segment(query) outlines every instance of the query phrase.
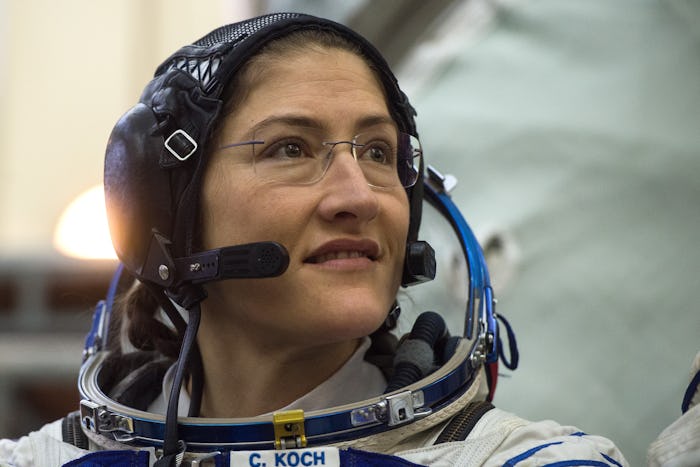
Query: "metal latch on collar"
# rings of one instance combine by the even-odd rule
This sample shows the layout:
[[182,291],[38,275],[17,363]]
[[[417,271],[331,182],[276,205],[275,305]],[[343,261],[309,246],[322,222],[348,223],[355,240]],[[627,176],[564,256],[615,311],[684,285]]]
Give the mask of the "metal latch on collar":
[[88,400],[81,400],[80,405],[81,423],[87,429],[98,434],[108,432],[113,432],[118,431],[126,433],[134,433],[133,419],[129,417],[113,413],[108,410],[106,406],[102,406]]
[[353,410],[351,414],[351,418],[353,426],[360,426],[378,422],[385,423],[389,426],[394,426],[412,421],[427,416],[432,412],[430,408],[423,408],[425,404],[424,395],[422,391],[413,392],[407,390],[385,397],[379,403]]
[[303,410],[290,410],[273,414],[273,421],[275,440],[275,448],[279,449],[302,448],[307,446],[307,440],[305,435],[304,420],[304,414]]

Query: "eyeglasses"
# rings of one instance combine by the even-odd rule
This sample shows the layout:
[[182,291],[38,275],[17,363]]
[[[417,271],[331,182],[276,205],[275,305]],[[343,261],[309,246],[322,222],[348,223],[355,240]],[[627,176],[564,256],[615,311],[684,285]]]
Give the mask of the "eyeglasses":
[[325,174],[332,161],[336,146],[349,144],[353,158],[357,161],[370,187],[388,188],[398,186],[411,187],[417,182],[421,167],[422,151],[419,140],[414,136],[400,132],[388,125],[372,129],[354,136],[351,140],[330,142],[324,140],[319,129],[313,128],[271,124],[255,132],[251,140],[223,145],[220,150],[232,151],[250,158],[256,175],[268,180],[297,185],[308,185],[319,181]]

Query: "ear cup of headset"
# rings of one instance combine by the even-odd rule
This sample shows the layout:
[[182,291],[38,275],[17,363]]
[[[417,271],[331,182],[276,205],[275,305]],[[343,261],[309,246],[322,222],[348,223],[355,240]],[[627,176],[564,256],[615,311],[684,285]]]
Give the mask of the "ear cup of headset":
[[138,276],[142,274],[152,236],[153,228],[167,234],[171,228],[172,216],[169,208],[172,203],[168,186],[168,173],[159,167],[158,158],[162,150],[164,139],[157,130],[158,123],[152,110],[146,105],[139,103],[124,114],[114,127],[107,145],[105,158],[104,175],[105,200],[111,236],[116,253],[120,260],[128,270]]
[[[171,264],[171,257],[181,257],[191,253],[193,236],[197,226],[197,213],[201,176],[206,163],[204,145],[221,107],[221,100],[204,96],[198,82],[190,75],[178,69],[164,71],[147,85],[141,97],[141,102],[128,111],[115,125],[107,145],[104,172],[105,197],[110,229],[116,253],[127,269],[141,279],[158,282],[156,269],[160,263]],[[171,251],[165,251],[162,246],[166,244]]]

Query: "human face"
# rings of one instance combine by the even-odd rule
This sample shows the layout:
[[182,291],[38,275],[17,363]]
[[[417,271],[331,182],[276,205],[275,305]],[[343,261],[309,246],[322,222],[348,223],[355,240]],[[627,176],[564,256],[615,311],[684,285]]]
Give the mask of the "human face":
[[[259,241],[277,241],[289,249],[290,267],[278,278],[232,280],[208,284],[207,290],[209,297],[203,304],[203,321],[216,319],[223,332],[245,333],[246,337],[264,342],[304,342],[317,344],[346,341],[370,334],[382,323],[394,299],[400,282],[409,220],[408,198],[403,187],[377,189],[369,186],[348,145],[342,143],[336,147],[333,161],[322,179],[310,185],[293,185],[262,178],[255,173],[248,151],[215,150],[206,170],[202,194],[203,242],[206,249]],[[357,134],[380,125],[393,125],[380,83],[362,59],[352,53],[337,49],[311,48],[302,52],[292,52],[266,63],[250,82],[247,94],[230,115],[226,116],[216,144],[217,148],[233,142],[249,140],[252,129],[270,122],[309,126],[322,131],[327,141],[347,141]]]

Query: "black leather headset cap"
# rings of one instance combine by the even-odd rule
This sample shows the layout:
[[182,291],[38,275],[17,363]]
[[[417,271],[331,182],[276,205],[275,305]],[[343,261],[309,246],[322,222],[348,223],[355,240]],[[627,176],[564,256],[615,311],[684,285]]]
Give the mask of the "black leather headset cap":
[[[386,92],[389,109],[400,130],[417,136],[414,119],[415,112],[381,54],[363,37],[341,24],[308,15],[295,13],[275,13],[218,28],[192,44],[182,47],[159,66],[152,81],[146,86],[138,103],[123,115],[114,128],[107,145],[104,172],[105,198],[112,239],[117,255],[126,268],[139,279],[167,287],[170,281],[159,270],[159,265],[173,266],[172,259],[191,255],[198,225],[198,207],[202,178],[207,161],[207,143],[215,123],[221,112],[223,90],[242,66],[268,42],[303,28],[329,30],[357,44],[367,59],[375,66]],[[421,215],[423,182],[420,176],[417,184],[407,190],[411,206],[409,241],[416,239]]]

